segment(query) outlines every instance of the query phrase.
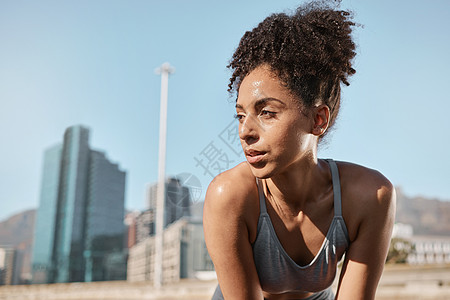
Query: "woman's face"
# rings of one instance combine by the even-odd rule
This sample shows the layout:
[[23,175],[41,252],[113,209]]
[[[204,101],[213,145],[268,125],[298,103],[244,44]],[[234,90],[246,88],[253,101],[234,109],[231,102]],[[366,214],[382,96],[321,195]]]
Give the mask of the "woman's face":
[[268,178],[280,173],[285,172],[294,167],[296,162],[303,158],[314,154],[317,144],[317,136],[313,134],[314,120],[300,102],[282,83],[278,77],[265,65],[257,68],[247,75],[241,83],[236,104],[237,119],[239,120],[239,135],[244,153],[254,175],[260,178]]

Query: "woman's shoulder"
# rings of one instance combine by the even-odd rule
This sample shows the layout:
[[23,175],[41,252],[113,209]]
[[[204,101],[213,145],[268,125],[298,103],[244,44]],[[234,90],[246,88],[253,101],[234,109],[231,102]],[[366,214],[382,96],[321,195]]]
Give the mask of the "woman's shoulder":
[[394,188],[391,182],[379,171],[360,165],[353,163],[341,161],[337,161],[341,183],[341,188],[350,192],[352,195],[359,196],[358,198],[378,199],[385,194],[393,192]]
[[383,220],[387,214],[392,214],[395,210],[395,189],[393,185],[381,172],[367,167],[352,163],[338,161],[337,164],[339,171],[341,184],[342,206],[344,217],[348,226],[350,236],[355,236],[360,225],[365,220],[371,220],[376,224],[377,220]]
[[258,199],[258,191],[255,178],[246,162],[242,162],[233,168],[226,171],[216,176],[210,184],[207,190],[205,200],[205,205],[214,205],[215,208],[219,210],[225,209],[230,213],[234,211],[242,215],[243,210],[254,208],[255,201],[248,201],[252,199]]

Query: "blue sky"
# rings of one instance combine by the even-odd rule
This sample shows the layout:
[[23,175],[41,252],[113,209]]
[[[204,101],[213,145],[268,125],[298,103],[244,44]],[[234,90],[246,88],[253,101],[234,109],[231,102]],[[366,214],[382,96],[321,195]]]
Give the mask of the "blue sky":
[[[183,0],[147,1],[34,1],[0,0],[0,194],[0,220],[21,210],[38,206],[44,149],[61,142],[65,127],[81,123],[91,129],[90,146],[104,151],[127,172],[126,207],[136,209],[145,209],[145,185],[157,180],[160,80],[153,70],[167,60],[177,70],[170,78],[169,89],[167,153],[166,175],[190,173],[199,178],[204,192],[212,177],[198,165],[196,159],[204,159],[211,149],[217,150],[216,163],[222,167],[233,166],[244,158],[222,139],[233,120],[234,104],[226,90],[230,73],[226,66],[243,33],[251,29],[271,13],[294,9],[301,1],[191,1]],[[327,144],[321,146],[320,156],[355,162],[379,170],[408,195],[420,195],[450,199],[450,161],[448,157],[450,142],[450,126],[448,120],[450,101],[448,93],[450,58],[450,1],[358,1],[343,1],[342,8],[354,10],[356,21],[364,26],[356,29],[354,36],[358,46],[358,55],[355,61],[356,74],[351,79],[351,86],[344,88],[341,115]],[[214,176],[218,171],[211,165],[207,171]]]

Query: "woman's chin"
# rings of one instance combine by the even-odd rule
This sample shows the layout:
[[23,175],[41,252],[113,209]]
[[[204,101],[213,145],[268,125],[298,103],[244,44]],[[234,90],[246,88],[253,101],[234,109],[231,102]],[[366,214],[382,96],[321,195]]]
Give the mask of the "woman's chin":
[[251,164],[248,162],[247,162],[250,168],[253,175],[257,178],[262,179],[266,179],[272,177],[274,173],[274,169],[269,166],[266,164],[260,164],[262,165],[255,164]]

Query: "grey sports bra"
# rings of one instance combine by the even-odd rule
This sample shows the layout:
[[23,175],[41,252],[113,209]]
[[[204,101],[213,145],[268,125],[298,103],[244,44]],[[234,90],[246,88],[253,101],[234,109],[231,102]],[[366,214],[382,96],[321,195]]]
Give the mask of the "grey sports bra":
[[322,291],[331,286],[335,277],[337,268],[337,264],[349,246],[349,239],[347,229],[342,214],[340,185],[338,169],[334,160],[328,160],[331,169],[334,199],[334,217],[321,247],[319,251],[312,261],[307,265],[303,266],[298,265],[291,259],[282,246],[277,236],[267,211],[265,197],[261,182],[257,179],[260,202],[260,215],[258,223],[258,230],[256,239],[252,246],[255,263],[261,286],[264,291],[276,294],[291,291],[316,292]]
[[[331,169],[334,200],[334,217],[321,247],[319,251],[312,261],[307,265],[303,266],[298,265],[291,259],[282,246],[277,236],[267,211],[265,197],[261,182],[257,178],[260,206],[260,213],[257,230],[257,236],[255,241],[252,246],[254,259],[261,287],[264,291],[275,294],[298,291],[303,292],[314,292],[315,294],[307,299],[321,300],[334,298],[330,289],[328,289],[332,284],[336,275],[337,264],[347,249],[350,243],[346,226],[342,216],[340,183],[338,169],[336,164],[333,160],[327,159]],[[211,300],[224,300],[219,284]]]

